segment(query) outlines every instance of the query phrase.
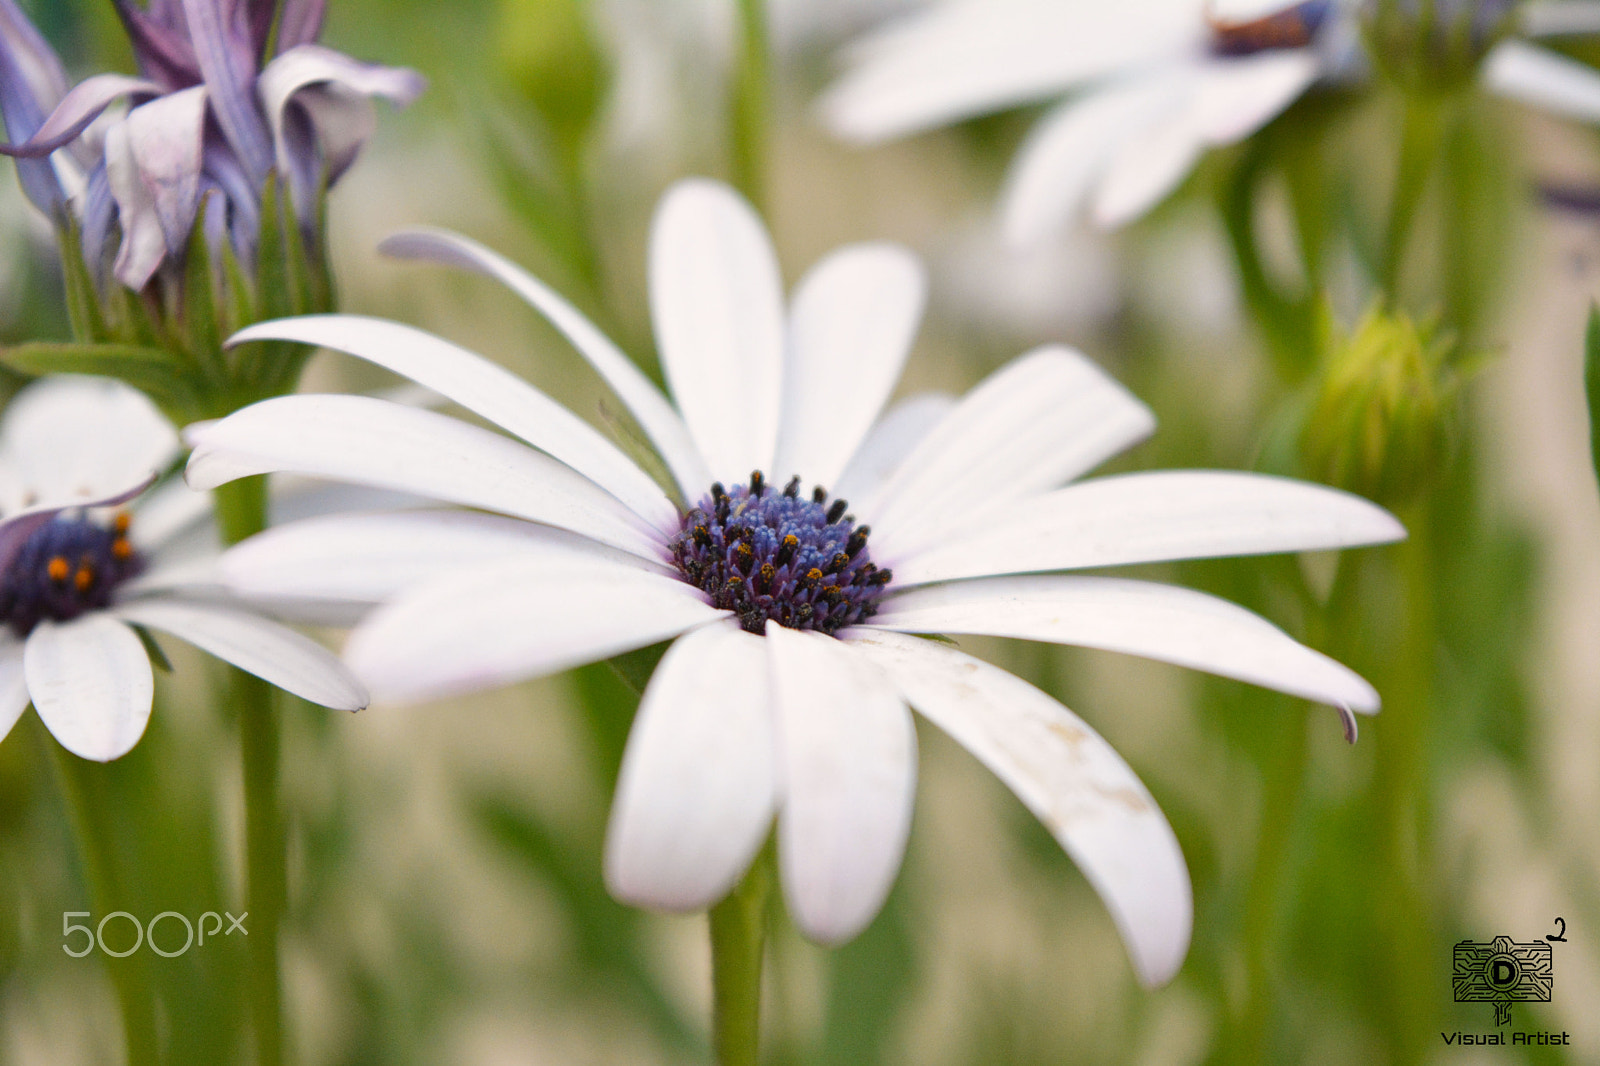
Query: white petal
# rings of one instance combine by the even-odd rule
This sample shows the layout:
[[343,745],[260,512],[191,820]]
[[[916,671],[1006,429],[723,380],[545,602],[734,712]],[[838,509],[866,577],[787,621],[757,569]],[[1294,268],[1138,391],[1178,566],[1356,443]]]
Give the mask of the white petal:
[[1162,471],[1101,478],[1013,504],[1004,515],[981,516],[967,531],[904,558],[889,559],[897,587],[962,578],[1161,561],[1337,548],[1385,543],[1405,538],[1405,530],[1389,512],[1351,494],[1301,481],[1255,474],[1220,471]]
[[878,415],[898,379],[920,323],[926,292],[926,276],[918,259],[899,245],[879,243],[846,246],[825,257],[803,278],[794,295],[790,319],[778,451],[770,475],[776,482],[798,473],[809,483],[833,486]]
[[208,90],[202,85],[165,95],[133,109],[108,131],[106,143],[107,175],[125,237],[114,267],[118,280],[133,290],[142,289],[166,254],[182,250],[194,221],[198,200],[204,125],[207,112]]
[[849,646],[827,635],[769,625],[766,632],[778,726],[782,789],[778,836],[781,876],[790,913],[801,930],[819,942],[831,944],[850,940],[877,915],[898,871],[909,832],[915,789],[916,763],[915,731],[906,707],[884,674]]
[[649,267],[651,310],[657,344],[670,388],[713,477],[728,482],[744,482],[755,469],[771,474],[778,427],[783,350],[783,314],[781,281],[774,251],[759,218],[739,195],[720,183],[695,178],[675,184],[663,197],[652,226]]
[[176,456],[180,442],[172,426],[142,393],[115,380],[68,375],[48,378],[22,389],[10,403],[0,426],[0,462],[16,474],[21,488],[33,498],[6,502],[11,506],[77,506],[121,493],[148,480]]
[[663,640],[728,615],[707,605],[698,590],[677,580],[599,561],[580,563],[569,559],[519,558],[447,575],[413,590],[377,610],[352,632],[345,657],[377,699],[410,702],[491,688],[559,671]]
[[1101,178],[1093,206],[1094,220],[1103,227],[1116,227],[1139,217],[1180,184],[1206,147],[1233,143],[1255,132],[1296,100],[1320,74],[1321,60],[1314,49],[1271,50],[1245,57],[1208,57],[1180,68],[1173,84],[1181,90],[1164,116],[1153,113],[1144,116],[1146,125],[1119,144]]
[[910,590],[885,601],[870,625],[909,633],[982,634],[1092,647],[1151,658],[1257,684],[1311,700],[1372,714],[1379,706],[1378,694],[1365,680],[1332,659],[1300,644],[1266,620],[1229,602],[1188,589],[1145,581],[1081,576],[1032,576],[984,579]]
[[163,630],[286,691],[317,704],[335,709],[358,710],[368,705],[366,690],[330,651],[309,638],[239,607],[166,598],[137,599],[114,606],[113,612],[126,621]]
[[662,531],[676,532],[677,510],[645,473],[593,428],[521,378],[477,354],[412,327],[375,318],[346,315],[321,315],[272,321],[247,328],[230,339],[229,345],[267,338],[287,340],[346,352],[420,383],[539,448],[594,481]]
[[1532,37],[1600,33],[1600,4],[1591,0],[1529,0],[1517,8],[1518,23],[1523,34]]
[[575,561],[606,560],[622,566],[667,573],[666,568],[559,529],[495,515],[460,511],[420,511],[414,512],[331,515],[273,527],[228,550],[220,557],[219,573],[230,589],[254,599],[318,599],[373,605],[454,570],[475,569],[496,560],[535,556],[569,558]]
[[123,756],[137,743],[147,726],[153,699],[153,678],[147,654],[138,637],[123,623],[104,613],[89,613],[65,624],[47,620],[38,623],[25,642],[24,667],[29,693],[40,718],[62,746],[82,758],[104,762]]
[[412,70],[364,64],[334,50],[314,44],[304,44],[288,49],[266,64],[256,80],[256,92],[272,131],[276,161],[280,174],[292,177],[300,171],[286,131],[291,102],[301,106],[313,125],[317,150],[330,184],[346,170],[374,129],[373,110],[368,97],[381,96],[402,107],[410,103],[425,89],[425,80]]
[[1195,124],[1203,140],[1210,146],[1230,144],[1251,135],[1293,103],[1312,83],[1320,73],[1321,63],[1316,50],[1308,48],[1264,51],[1251,56],[1209,60],[1203,64],[1200,85],[1192,102]]
[[1147,436],[1154,428],[1153,414],[1129,392],[1081,353],[1057,346],[1045,346],[1016,359],[980,383],[918,445],[875,499],[861,502],[858,511],[874,527],[874,555],[899,556],[941,539],[952,526],[1004,503],[1063,484]]
[[284,396],[255,404],[214,423],[189,428],[192,453],[185,477],[195,488],[212,488],[240,477],[266,472],[287,471],[412,492],[562,527],[653,560],[661,557],[659,538],[644,531],[642,521],[610,495],[569,468],[515,441],[447,416],[364,397],[335,395]]
[[908,398],[892,406],[872,428],[832,489],[835,496],[847,499],[868,499],[876,495],[894,472],[916,446],[956,405],[955,398],[943,393],[927,393]]
[[605,878],[612,895],[624,902],[676,911],[698,910],[718,902],[731,891],[765,841],[776,805],[777,786],[770,682],[763,640],[730,621],[702,627],[678,639],[666,653],[647,687],[631,729],[620,772],[606,840]]
[[914,706],[994,772],[1048,828],[1102,898],[1120,932],[1141,982],[1153,987],[1171,980],[1183,961],[1193,925],[1190,882],[1178,842],[1156,804],[1132,770],[1101,737],[1057,701],[1013,675],[945,645],[895,634],[854,630],[848,637],[850,645],[883,670]]
[[1122,142],[1101,175],[1090,206],[1090,215],[1096,226],[1112,230],[1140,217],[1179,186],[1201,156],[1204,144],[1189,112],[1179,109],[1160,116]]
[[1182,106],[1184,82],[1165,68],[1088,91],[1053,109],[1032,129],[1010,166],[1000,202],[1002,227],[1006,242],[1015,247],[1027,248],[1054,234],[1081,213],[1097,180],[1101,177],[1120,147],[1162,115]]
[[410,230],[388,238],[378,247],[381,253],[395,257],[425,259],[481,273],[503,282],[543,315],[563,334],[611,387],[661,454],[687,500],[695,500],[706,491],[712,479],[682,419],[661,393],[613,343],[569,303],[519,267],[476,242],[443,230]]
[[[175,478],[156,487],[138,501],[128,535],[140,552],[150,552],[179,537],[187,538],[211,524],[213,500],[210,494],[193,489],[181,479]],[[209,539],[215,543],[214,535]]]
[[864,142],[882,140],[1046,97],[1114,72],[1201,47],[1205,33],[1201,0],[1140,0],[1136,3],[1105,3],[1092,0],[965,0],[941,5],[898,23],[858,47],[847,75],[827,92],[819,105],[825,122],[841,137]]
[[24,644],[13,637],[9,632],[0,633],[0,740],[4,739],[26,709],[30,701],[23,664]]
[[1498,44],[1484,60],[1481,76],[1489,89],[1501,95],[1572,118],[1592,123],[1600,122],[1600,72],[1578,61],[1516,39],[1509,39]]

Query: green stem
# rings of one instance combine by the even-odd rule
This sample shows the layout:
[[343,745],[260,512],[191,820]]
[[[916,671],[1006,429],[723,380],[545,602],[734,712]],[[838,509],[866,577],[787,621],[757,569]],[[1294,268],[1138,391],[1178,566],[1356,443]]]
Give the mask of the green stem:
[[1408,94],[1405,99],[1400,150],[1385,232],[1378,282],[1381,289],[1392,302],[1398,300],[1397,290],[1414,221],[1442,140],[1442,101],[1436,97]]
[[[1247,310],[1266,339],[1280,380],[1289,384],[1297,383],[1314,364],[1316,355],[1313,334],[1314,290],[1300,301],[1283,295],[1269,276],[1260,258],[1255,219],[1255,196],[1266,167],[1265,148],[1252,143],[1223,190],[1221,212]],[[1307,278],[1314,276],[1308,264]]]
[[759,1060],[759,1014],[762,964],[767,920],[767,908],[773,880],[773,851],[769,844],[734,891],[712,909],[709,916],[712,948],[714,1005],[713,1030],[715,1048],[720,1066],[756,1066]]
[[769,48],[764,0],[739,0],[737,7],[739,18],[739,51],[733,76],[730,116],[733,183],[759,211],[764,207],[766,188],[766,156],[770,110],[769,83]]
[[[280,744],[271,685],[254,675],[229,667],[228,692],[238,717],[245,800],[245,840],[251,962],[251,1010],[257,1047],[256,1066],[280,1066],[283,1060],[283,1028],[278,936],[287,898],[286,858],[279,786]],[[266,527],[266,491],[264,478],[256,477],[238,480],[215,490],[217,520],[224,542],[234,544]]]
[[1381,846],[1387,878],[1390,990],[1396,1062],[1411,1063],[1423,1060],[1429,1020],[1437,1016],[1439,1001],[1431,908],[1425,892],[1425,877],[1430,870],[1431,782],[1428,763],[1434,684],[1436,625],[1434,573],[1430,516],[1425,503],[1406,516],[1409,539],[1397,547],[1405,615],[1404,639],[1398,651],[1399,669],[1387,689],[1384,712],[1376,723],[1375,782],[1382,826]]
[[[78,845],[81,864],[96,919],[125,908],[113,861],[108,829],[96,816],[105,806],[93,801],[102,767],[76,757],[46,736],[41,742],[52,751],[63,796]],[[139,951],[122,958],[106,957],[106,964],[123,1018],[127,1066],[153,1066],[159,1062],[154,999]]]

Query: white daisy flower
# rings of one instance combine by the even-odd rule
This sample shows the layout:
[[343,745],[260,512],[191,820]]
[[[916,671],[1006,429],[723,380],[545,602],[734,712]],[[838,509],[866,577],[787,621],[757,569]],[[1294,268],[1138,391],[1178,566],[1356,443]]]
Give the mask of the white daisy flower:
[[179,483],[140,497],[178,454],[177,434],[142,394],[110,380],[61,376],[31,385],[16,395],[0,421],[0,739],[8,733],[30,702],[62,747],[85,759],[108,761],[129,752],[145,731],[152,705],[153,676],[146,648],[133,626],[164,631],[313,702],[350,711],[366,706],[366,691],[332,653],[308,638],[269,621],[209,580],[209,561],[166,550],[190,522],[192,492]]
[[235,340],[276,337],[342,350],[413,378],[522,440],[440,415],[346,395],[274,398],[192,431],[191,485],[284,469],[419,493],[482,510],[331,517],[255,537],[224,556],[223,574],[240,589],[384,604],[352,632],[345,657],[381,699],[418,700],[502,685],[675,638],[645,692],[624,757],[605,850],[606,881],[618,899],[670,910],[702,909],[727,895],[757,853],[776,817],[780,873],[791,914],[805,933],[827,944],[852,937],[876,914],[899,867],[911,817],[917,752],[908,704],[948,732],[1001,777],[1051,830],[1105,900],[1144,982],[1169,980],[1185,955],[1191,924],[1190,881],[1174,834],[1136,775],[1092,729],[1044,692],[951,646],[907,634],[984,633],[1091,646],[1172,661],[1366,713],[1379,697],[1360,677],[1241,608],[1196,592],[1133,579],[1039,573],[1190,557],[1342,547],[1400,539],[1404,531],[1389,513],[1348,494],[1284,479],[1229,472],[1160,472],[1068,483],[1151,432],[1150,412],[1078,352],[1043,346],[1000,370],[959,401],[922,397],[878,416],[899,375],[921,316],[924,282],[917,260],[895,245],[863,244],[839,249],[808,272],[785,310],[775,252],[753,211],[725,185],[691,179],[668,192],[654,220],[649,270],[655,333],[675,407],[588,321],[541,283],[479,244],[442,232],[406,233],[387,242],[388,253],[442,261],[498,277],[544,314],[607,381],[658,451],[684,508],[599,433],[526,383],[487,360],[406,325],[349,316],[317,316],[258,324]]
[[[1314,83],[1348,81],[1364,68],[1358,23],[1362,0],[1145,0],[1113,4],[1098,0],[947,0],[935,7],[889,25],[850,49],[847,72],[819,102],[824,121],[838,136],[860,144],[879,142],[1004,109],[1068,96],[1037,123],[1010,167],[1001,199],[1001,223],[1008,240],[1021,246],[1040,240],[1081,215],[1108,229],[1138,218],[1178,186],[1208,148],[1240,142],[1282,112]],[[1586,121],[1600,122],[1600,73],[1516,36],[1497,43],[1484,59],[1481,76],[1492,91]],[[1600,22],[1600,5],[1581,1],[1525,5],[1518,21],[1523,36],[1594,30]],[[1491,0],[1481,5],[1485,31],[1507,6]],[[1441,20],[1463,10],[1460,0],[1439,2]]]

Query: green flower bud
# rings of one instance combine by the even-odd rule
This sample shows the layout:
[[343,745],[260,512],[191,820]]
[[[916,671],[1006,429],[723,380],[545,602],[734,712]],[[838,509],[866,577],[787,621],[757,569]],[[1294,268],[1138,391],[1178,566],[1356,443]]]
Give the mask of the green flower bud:
[[1432,325],[1415,323],[1407,315],[1373,306],[1348,335],[1338,328],[1330,313],[1323,313],[1320,371],[1301,436],[1302,463],[1309,476],[1393,507],[1407,504],[1429,488],[1443,470],[1450,452],[1452,415],[1458,379],[1445,363],[1454,341],[1438,334]]

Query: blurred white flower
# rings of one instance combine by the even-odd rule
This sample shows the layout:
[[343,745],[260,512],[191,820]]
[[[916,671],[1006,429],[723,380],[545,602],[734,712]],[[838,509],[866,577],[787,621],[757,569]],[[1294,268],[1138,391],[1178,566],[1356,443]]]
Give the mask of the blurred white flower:
[[0,427],[0,739],[6,735],[31,701],[46,726],[64,747],[83,758],[105,761],[124,755],[142,737],[151,709],[154,683],[146,649],[131,625],[166,631],[308,700],[351,711],[366,705],[366,692],[336,657],[315,642],[260,616],[210,580],[206,563],[165,549],[193,514],[187,497],[196,495],[178,482],[139,500],[130,511],[107,511],[139,498],[176,455],[178,440],[169,424],[142,395],[116,382],[63,376],[28,386],[10,403]]
[[[1357,23],[1363,0],[1140,0],[1136,3],[1106,3],[1099,0],[948,0],[932,9],[893,23],[847,50],[847,71],[818,104],[824,120],[838,136],[860,143],[879,142],[980,115],[1072,94],[1038,121],[1011,166],[1001,198],[1002,226],[1009,242],[1028,245],[1083,214],[1101,227],[1116,227],[1141,216],[1179,185],[1207,149],[1245,139],[1283,111],[1314,83],[1350,79],[1364,70]],[[1588,121],[1600,121],[1600,72],[1514,37],[1496,43],[1484,60],[1481,78],[1495,92]],[[1523,34],[1565,33],[1600,27],[1600,4],[1570,2],[1529,5],[1519,13]],[[1441,1],[1442,17],[1457,9],[1476,19],[1478,11]],[[1481,7],[1503,13],[1506,5],[1490,0]]]
[[444,232],[406,233],[387,242],[388,253],[451,263],[498,277],[543,312],[613,388],[657,451],[685,509],[599,433],[520,379],[478,356],[405,325],[348,316],[317,316],[259,324],[234,339],[282,338],[342,350],[413,378],[522,440],[436,414],[352,396],[291,396],[266,401],[191,431],[190,483],[200,487],[279,469],[410,491],[486,511],[330,517],[257,536],[224,556],[223,576],[240,590],[385,603],[353,631],[345,657],[383,699],[418,699],[499,686],[677,637],[646,689],[621,768],[606,848],[606,880],[619,899],[678,911],[702,908],[725,896],[758,852],[775,817],[782,884],[797,925],[823,943],[851,938],[876,914],[900,864],[912,810],[917,752],[908,703],[973,751],[1042,819],[1104,898],[1143,981],[1161,984],[1178,970],[1191,932],[1190,884],[1175,836],[1139,779],[1094,731],[1044,692],[951,646],[906,634],[981,633],[1098,647],[1175,662],[1363,712],[1376,711],[1378,696],[1361,678],[1241,608],[1196,592],[1144,581],[1039,572],[1205,556],[1327,548],[1396,540],[1404,531],[1389,513],[1351,495],[1299,482],[1234,472],[1152,472],[1065,484],[1151,432],[1150,412],[1078,352],[1043,346],[997,372],[961,400],[909,400],[877,420],[913,343],[925,287],[917,260],[893,244],[860,244],[834,251],[803,278],[786,311],[774,252],[754,212],[726,186],[695,179],[672,188],[657,211],[649,255],[655,333],[676,408],[591,324],[544,285],[482,246]]

